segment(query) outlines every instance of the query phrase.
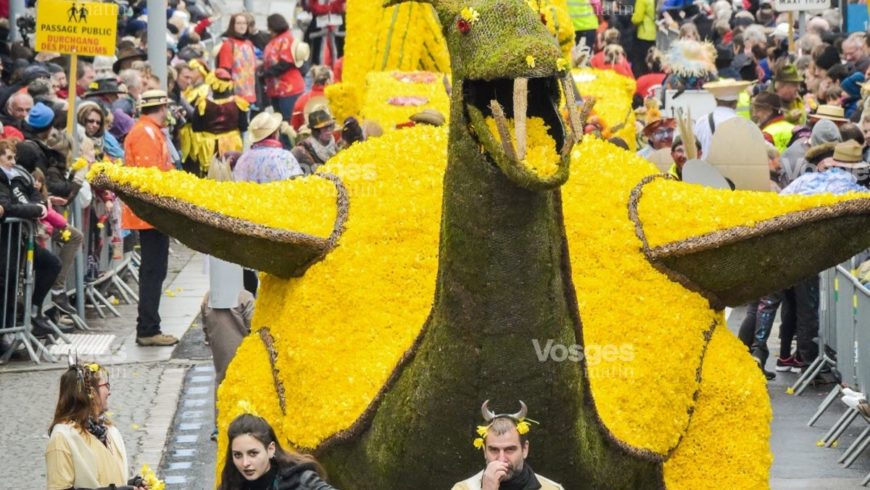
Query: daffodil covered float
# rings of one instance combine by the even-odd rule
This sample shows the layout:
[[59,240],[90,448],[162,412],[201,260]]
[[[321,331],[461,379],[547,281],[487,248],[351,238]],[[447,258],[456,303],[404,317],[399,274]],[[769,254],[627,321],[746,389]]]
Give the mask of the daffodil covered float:
[[[668,180],[650,164],[606,142],[581,135],[586,113],[578,113],[558,44],[529,4],[517,0],[432,0],[449,47],[453,84],[448,127],[421,126],[390,132],[341,152],[314,176],[251,190],[242,185],[195,181],[180,173],[153,174],[142,170],[99,165],[90,173],[93,183],[116,190],[139,215],[197,249],[264,271],[251,334],[242,344],[219,391],[219,455],[226,451],[225,427],[242,411],[254,410],[269,420],[286,445],[318,455],[336,487],[350,489],[443,489],[481,468],[483,457],[472,445],[480,403],[509,407],[523,399],[540,425],[533,431],[530,458],[536,470],[572,488],[765,488],[768,481],[770,408],[763,376],[725,324],[721,307],[747,301],[835,263],[870,244],[870,201],[859,196],[781,198],[777,195],[714,190]],[[529,149],[552,145],[541,150],[547,165],[530,164]],[[583,348],[574,360],[558,354],[571,345]],[[802,242],[801,260],[782,252]],[[567,102],[567,122],[558,106]]]

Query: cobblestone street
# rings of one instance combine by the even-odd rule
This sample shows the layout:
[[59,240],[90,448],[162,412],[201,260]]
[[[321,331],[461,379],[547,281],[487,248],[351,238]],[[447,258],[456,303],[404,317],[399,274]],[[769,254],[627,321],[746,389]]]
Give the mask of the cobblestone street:
[[[208,439],[213,426],[213,377],[208,374],[211,369],[210,354],[196,319],[199,303],[208,285],[202,264],[202,256],[177,243],[173,243],[165,294],[161,301],[164,330],[183,339],[176,348],[143,348],[134,344],[136,305],[116,305],[122,317],[98,318],[89,308],[87,321],[91,331],[81,333],[84,337],[112,335],[110,347],[100,355],[80,355],[82,360],[98,362],[108,367],[112,391],[109,400],[111,418],[124,437],[132,476],[146,463],[156,470],[159,476],[167,479],[167,488],[204,489],[213,487],[214,443]],[[27,490],[45,489],[44,451],[48,441],[48,432],[57,399],[60,375],[66,367],[66,355],[60,355],[57,363],[44,362],[38,365],[24,359],[14,360],[0,367],[0,388],[4,395],[0,400],[4,421],[0,429],[0,478],[3,482],[2,488]],[[185,400],[185,379],[195,375],[198,385],[192,385],[194,393],[205,390],[202,412],[208,416],[198,423],[205,435],[197,440],[197,459],[189,465],[179,457],[188,453],[165,451],[176,432],[190,426],[177,409]],[[181,474],[180,469],[191,483],[182,485],[172,484]],[[203,375],[212,381],[204,384]]]

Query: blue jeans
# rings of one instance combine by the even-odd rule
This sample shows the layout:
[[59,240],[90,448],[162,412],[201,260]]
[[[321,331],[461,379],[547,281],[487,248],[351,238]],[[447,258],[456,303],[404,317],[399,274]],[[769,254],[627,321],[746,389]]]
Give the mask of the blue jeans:
[[289,97],[272,98],[271,100],[272,106],[276,113],[280,113],[285,121],[289,122],[291,119],[295,103],[301,94],[297,94]]

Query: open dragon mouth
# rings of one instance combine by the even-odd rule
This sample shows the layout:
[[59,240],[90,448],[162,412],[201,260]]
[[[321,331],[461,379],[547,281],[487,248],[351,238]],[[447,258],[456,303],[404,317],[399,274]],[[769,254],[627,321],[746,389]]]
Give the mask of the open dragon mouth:
[[[564,78],[549,77],[537,78],[498,79],[489,81],[463,80],[463,95],[466,110],[473,132],[488,155],[507,177],[520,186],[535,190],[551,189],[562,184],[568,179],[570,151],[574,143],[579,142],[582,133],[579,113],[574,102],[574,90],[569,76]],[[564,123],[558,108],[560,97],[560,85],[565,96],[569,112],[570,134],[566,134]]]

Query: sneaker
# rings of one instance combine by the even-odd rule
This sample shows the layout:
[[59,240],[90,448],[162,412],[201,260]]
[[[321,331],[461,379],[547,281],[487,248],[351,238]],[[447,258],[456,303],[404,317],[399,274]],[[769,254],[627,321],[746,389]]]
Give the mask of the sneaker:
[[164,334],[158,334],[153,336],[147,337],[136,337],[136,343],[141,346],[171,346],[177,344],[179,341],[179,339],[173,336]]
[[792,367],[796,366],[796,359],[792,356],[785,357],[787,358],[779,357],[777,358],[775,370],[778,372],[785,372],[790,371]]
[[870,417],[870,403],[869,403],[865,400],[859,400],[856,408],[862,415],[866,417]]
[[794,365],[791,366],[789,370],[793,373],[800,374],[809,366],[799,359],[795,357],[794,360]]
[[55,307],[64,313],[70,315],[78,313],[70,302],[67,293],[64,291],[54,292],[53,290],[52,295],[52,301]]

